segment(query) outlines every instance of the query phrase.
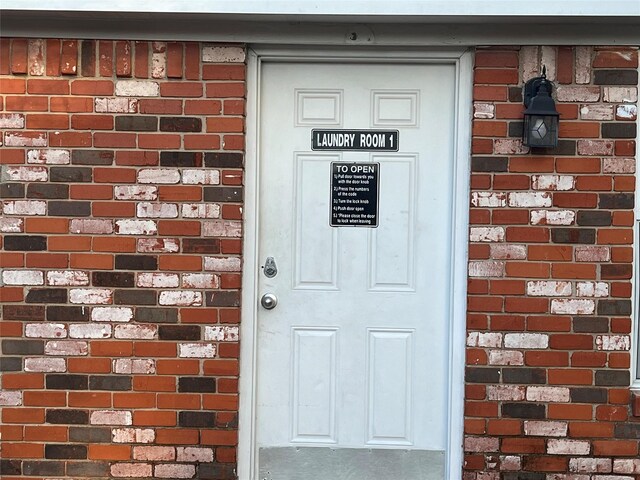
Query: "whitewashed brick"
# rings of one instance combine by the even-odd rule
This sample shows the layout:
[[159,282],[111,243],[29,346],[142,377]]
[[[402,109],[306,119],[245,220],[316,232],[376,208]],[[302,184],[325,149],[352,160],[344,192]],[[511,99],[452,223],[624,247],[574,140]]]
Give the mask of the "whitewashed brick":
[[112,334],[112,326],[107,324],[71,324],[69,327],[69,337],[74,338],[99,339],[110,338]]
[[70,151],[61,149],[41,149],[37,150],[27,150],[27,164],[39,164],[62,165],[70,164]]
[[33,358],[25,358],[25,363],[24,368],[26,372],[67,372],[66,360],[62,358],[32,357]]
[[623,104],[617,106],[616,111],[616,119],[621,120],[637,120],[637,106],[629,104]]
[[529,148],[523,144],[521,139],[496,139],[494,142],[494,153],[497,154],[513,155],[516,154],[525,154],[529,152]]
[[540,75],[539,47],[535,46],[523,46],[520,51],[520,61],[522,68],[522,78],[524,82]]
[[204,257],[204,270],[208,271],[231,272],[239,272],[241,269],[241,259],[237,257]]
[[202,61],[205,63],[245,63],[245,51],[243,47],[229,46],[204,45],[202,49]]
[[117,200],[156,200],[158,197],[158,187],[150,185],[120,185],[114,187],[114,198]]
[[115,327],[114,337],[120,339],[156,339],[157,335],[158,327],[154,325],[126,324],[120,324]]
[[79,304],[111,304],[113,293],[111,289],[92,288],[94,289],[69,289],[69,299],[70,303]]
[[115,428],[111,430],[113,443],[153,443],[155,440],[155,432],[153,429],[131,428]]
[[525,399],[525,387],[516,385],[487,385],[487,399],[494,401],[521,401]]
[[[45,46],[44,40],[40,39],[30,39],[28,42],[28,53],[29,75],[36,76],[43,76],[45,72],[44,52]],[[75,68],[75,64],[74,66],[71,68]]]
[[3,213],[7,215],[41,216],[46,215],[47,209],[46,202],[35,200],[17,200],[13,201],[3,201]]
[[594,313],[595,309],[595,303],[593,300],[581,299],[553,299],[551,302],[551,314],[574,315],[588,315]]
[[19,132],[5,132],[4,137],[4,145],[7,147],[44,147],[48,146],[48,139],[46,133],[30,134]]
[[576,474],[572,473],[568,474],[560,473],[553,474],[546,474],[546,480],[592,480],[590,475]]
[[611,140],[594,140],[582,139],[577,141],[577,150],[579,155],[590,156],[604,156],[613,155],[614,151],[614,142]]
[[219,277],[213,274],[195,273],[186,273],[182,275],[182,287],[190,289],[212,289],[219,288]]
[[235,326],[205,326],[205,340],[208,340],[222,342],[222,341],[229,342],[237,342],[239,339],[239,327]]
[[117,220],[115,230],[116,234],[125,235],[157,235],[157,226],[154,220],[133,220],[127,219],[125,220]]
[[521,458],[516,455],[505,455],[499,457],[500,463],[500,471],[521,471],[522,467]]
[[549,339],[547,334],[533,333],[509,333],[504,335],[504,346],[507,348],[530,349],[544,349],[548,348]]
[[56,340],[46,342],[44,351],[46,355],[59,356],[84,356],[88,355],[88,342],[72,340]]
[[29,338],[67,338],[67,330],[65,324],[47,323],[33,323],[31,324],[26,324],[25,329],[25,336]]
[[141,169],[138,173],[138,182],[144,184],[177,184],[180,180],[180,174],[179,170],[175,169],[150,168],[148,169]]
[[581,440],[555,439],[549,439],[547,445],[547,453],[553,455],[588,455],[590,452],[590,442]]
[[501,347],[502,343],[502,334],[493,332],[469,332],[467,338],[466,345],[472,347],[493,347],[497,348]]
[[529,281],[527,284],[527,294],[531,296],[551,296],[555,297],[560,296],[570,296],[572,293],[572,287],[571,282],[563,281]]
[[503,277],[505,273],[505,262],[501,261],[470,261],[468,269],[469,276],[474,277]]
[[25,124],[25,118],[24,114],[12,113],[2,113],[0,116],[0,129],[20,129],[24,128]]
[[575,212],[570,210],[561,210],[557,211],[545,210],[532,210],[530,213],[530,223],[533,225],[572,225],[575,221]]
[[580,118],[583,120],[594,120],[599,121],[614,120],[614,109],[613,105],[597,104],[586,104],[580,106]]
[[110,472],[112,477],[129,478],[137,478],[152,477],[152,465],[143,463],[118,463],[111,465]]
[[499,451],[499,439],[495,437],[477,437],[467,436],[464,440],[464,450],[468,452],[495,452]]
[[137,274],[136,286],[144,288],[174,288],[179,286],[180,282],[178,274],[168,273],[146,272],[142,272]]
[[613,173],[630,174],[634,174],[636,170],[636,162],[634,158],[625,158],[616,157],[612,158],[603,158],[603,173]]
[[576,295],[579,297],[605,297],[609,296],[609,285],[604,282],[578,282],[576,285]]
[[159,305],[168,305],[191,306],[198,306],[202,305],[203,297],[201,292],[190,291],[186,290],[182,290],[180,291],[164,291],[160,293],[159,300]]
[[503,242],[505,238],[505,231],[504,227],[471,227],[470,230],[470,238],[469,236],[471,242]]
[[219,218],[220,214],[220,205],[213,203],[207,203],[205,204],[183,204],[181,210],[182,217],[187,218]]
[[213,461],[213,448],[189,447],[177,447],[177,455],[176,460],[179,462],[187,462],[208,463]]
[[72,219],[70,225],[69,233],[94,234],[112,234],[114,229],[113,225],[113,221],[109,219]]
[[558,102],[570,102],[574,103],[579,102],[598,102],[600,98],[600,87],[584,86],[560,86],[556,89]]
[[525,245],[511,244],[495,244],[490,246],[490,258],[499,260],[514,259],[526,259],[527,255],[527,249]]
[[154,203],[142,202],[137,204],[136,211],[137,217],[142,218],[178,218],[178,211],[177,204],[167,203]]
[[206,185],[220,185],[220,174],[219,170],[211,170],[209,169],[205,170],[185,169],[182,173],[182,183],[185,184],[199,185],[197,184]]
[[630,350],[630,336],[624,335],[597,335],[595,341],[597,350],[612,351],[626,351]]
[[524,422],[524,431],[525,435],[530,436],[557,437],[566,437],[568,432],[568,426],[567,422],[557,421],[543,421],[529,420]]
[[608,458],[571,458],[569,461],[569,471],[579,473],[610,473],[612,470],[612,460]]
[[[117,374],[156,374],[156,364],[154,359],[141,359],[121,358],[121,359],[112,360],[113,372]],[[122,327],[122,325],[120,325],[115,328]]]
[[12,166],[6,168],[7,179],[11,181],[26,182],[46,182],[48,179],[48,172],[47,168],[35,166],[25,167],[10,167]]
[[546,76],[549,81],[556,81],[556,63],[557,51],[556,47],[552,46],[542,46],[541,49],[540,63],[546,67]]
[[138,104],[137,99],[127,98],[95,98],[95,109],[96,113],[136,113],[138,109]]
[[495,116],[495,105],[491,103],[474,102],[473,108],[474,110],[473,117],[479,119],[493,119]]
[[158,82],[145,80],[118,80],[115,85],[115,95],[119,97],[156,97],[160,95],[160,91]]
[[524,355],[521,351],[498,350],[490,350],[489,353],[488,361],[490,365],[524,365]]
[[568,175],[532,175],[532,189],[537,190],[567,191],[575,188],[575,177]]
[[620,475],[617,474],[613,475],[597,475],[591,476],[592,480],[638,480],[636,476],[632,476]]
[[12,391],[0,390],[0,406],[18,406],[22,404],[22,392],[16,391]]
[[6,285],[44,285],[44,275],[42,271],[24,270],[4,270],[2,273],[2,282]]
[[209,343],[205,344],[197,343],[182,343],[178,344],[179,356],[181,358],[211,358],[215,357],[216,353],[216,345]]
[[94,307],[91,312],[91,320],[97,322],[128,322],[132,320],[133,316],[133,309],[129,307]]
[[168,446],[142,446],[142,447],[133,447],[133,458],[137,460],[160,461],[168,461],[175,460],[176,457],[175,448]]
[[74,270],[56,271],[47,271],[47,284],[51,286],[80,286],[89,285],[89,276],[87,272]]
[[578,84],[589,84],[591,80],[591,73],[592,55],[593,51],[592,47],[578,46],[575,50],[575,82]]
[[563,387],[533,386],[528,386],[526,396],[527,401],[538,402],[544,402],[563,403],[570,402],[570,393],[569,388]]
[[534,207],[552,207],[552,194],[548,192],[510,192],[508,195],[508,205],[511,207],[529,208]]
[[179,252],[180,248],[178,239],[168,238],[164,238],[160,239],[156,238],[150,239],[143,238],[137,240],[137,251],[143,253],[175,253]]
[[624,459],[620,458],[613,461],[613,472],[617,473],[626,474],[640,474],[640,458],[632,459]]
[[237,238],[242,236],[242,222],[231,220],[219,220],[217,221],[213,221],[203,222],[202,229],[202,235],[205,237],[233,237]]
[[100,410],[91,412],[90,419],[90,424],[95,425],[132,425],[132,414],[130,411],[118,410]]
[[603,100],[608,103],[633,103],[637,102],[638,98],[637,87],[603,87]]
[[[164,78],[166,74],[167,56],[166,51],[166,45],[162,42],[154,42],[154,45],[158,44],[163,43],[165,46],[161,51],[154,51],[152,54],[152,66],[151,73],[152,78],[156,79],[160,79]],[[155,46],[153,50],[156,50]]]
[[575,246],[575,258],[577,262],[605,262],[610,260],[610,248],[605,246]]
[[24,225],[24,221],[20,218],[0,217],[0,232],[5,233],[18,233],[23,232]]
[[178,464],[173,463],[169,464],[159,464],[155,466],[154,471],[154,476],[158,478],[179,479],[192,478],[195,474],[195,465],[187,464]]

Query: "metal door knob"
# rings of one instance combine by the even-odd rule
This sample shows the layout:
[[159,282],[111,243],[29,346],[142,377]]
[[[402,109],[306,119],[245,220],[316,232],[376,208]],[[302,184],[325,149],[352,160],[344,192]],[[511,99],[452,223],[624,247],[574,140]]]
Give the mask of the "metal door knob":
[[268,294],[263,295],[261,299],[261,303],[262,307],[268,310],[270,310],[276,307],[277,303],[277,298],[274,294],[270,293],[266,293]]

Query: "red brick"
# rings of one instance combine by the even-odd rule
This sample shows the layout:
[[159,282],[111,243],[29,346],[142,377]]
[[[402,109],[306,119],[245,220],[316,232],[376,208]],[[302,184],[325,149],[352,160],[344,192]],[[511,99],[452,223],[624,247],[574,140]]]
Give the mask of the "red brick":
[[26,39],[13,39],[11,45],[11,73],[16,74],[26,74],[28,67],[28,43]]
[[113,42],[109,41],[99,41],[98,44],[99,72],[101,77],[112,77],[114,73],[114,69],[113,60],[114,51]]
[[145,393],[113,392],[113,408],[154,408],[156,405],[156,393]]
[[133,412],[133,424],[136,426],[176,426],[176,411],[137,410]]
[[58,76],[60,73],[61,45],[60,40],[52,39],[48,39],[46,42],[46,72],[47,76]]
[[183,43],[171,42],[167,44],[167,78],[182,78],[183,74]]
[[64,130],[69,129],[69,118],[67,115],[47,114],[28,114],[26,117],[26,127],[30,129],[49,129],[51,130],[56,129]]
[[593,65],[594,68],[638,68],[638,51],[635,49],[628,49],[617,47],[614,49],[598,49],[595,54]]
[[50,107],[52,112],[88,113],[93,112],[93,99],[89,97],[52,97],[50,101]]
[[585,370],[572,368],[570,369],[550,369],[548,372],[548,381],[549,385],[591,385],[593,382],[593,374],[591,370]]
[[569,436],[573,438],[604,438],[613,436],[614,429],[614,425],[610,423],[582,422],[569,422]]
[[66,406],[66,392],[46,391],[25,391],[23,394],[23,405],[28,406],[47,406],[51,407],[62,406],[62,407]]
[[508,88],[504,86],[489,86],[475,85],[473,89],[473,99],[480,101],[506,101],[508,98]]
[[2,450],[4,458],[42,458],[44,455],[44,444],[38,443],[15,443],[3,442]]
[[216,83],[206,83],[206,96],[210,98],[245,98],[245,84],[240,82],[227,83],[220,82]]
[[558,47],[557,56],[557,63],[556,76],[559,83],[564,84],[571,84],[573,81],[573,67],[574,63],[573,52],[573,47]]
[[545,452],[545,442],[543,438],[518,438],[508,437],[502,439],[501,446],[501,453],[529,453],[533,454],[537,453],[539,454]]
[[69,255],[65,254],[39,253],[28,253],[26,256],[26,267],[33,267],[56,268],[68,268]]
[[6,110],[11,111],[47,111],[49,102],[47,97],[8,96],[6,96],[5,102]]
[[110,80],[90,80],[75,80],[71,82],[71,95],[83,95],[106,96],[112,96],[114,91],[114,83]]
[[63,132],[51,132],[49,135],[49,146],[54,147],[92,147],[92,138],[91,133]]
[[546,407],[548,412],[547,416],[549,419],[566,420],[592,420],[593,410],[592,405],[586,405],[571,403],[573,404],[550,404]]
[[199,435],[199,431],[194,429],[166,429],[158,428],[156,431],[156,441],[158,444],[173,445],[194,445],[198,444]]
[[638,442],[631,440],[596,440],[592,442],[593,448],[593,454],[597,456],[638,456]]
[[131,447],[126,445],[111,445],[89,444],[88,449],[88,458],[94,460],[129,460],[131,457]]
[[[138,144],[139,148],[148,149],[179,149],[181,145],[181,136],[178,134],[138,134]],[[128,146],[135,146],[135,141],[132,145],[125,145]]]
[[31,441],[58,442],[68,442],[68,428],[65,426],[54,426],[44,425],[30,426],[26,425],[24,429],[24,440]]
[[127,41],[117,41],[115,45],[116,73],[117,77],[130,77],[132,73],[132,63],[131,46],[131,42]]
[[70,85],[68,80],[59,80],[31,79],[27,81],[27,91],[29,94],[62,95],[68,95],[70,92]]
[[203,87],[202,83],[196,82],[184,82],[173,81],[169,82],[164,82],[160,84],[160,93],[162,97],[177,97],[184,98],[186,97],[195,98],[203,96]]
[[64,75],[77,75],[78,51],[78,42],[71,40],[62,40],[61,67],[61,73]]

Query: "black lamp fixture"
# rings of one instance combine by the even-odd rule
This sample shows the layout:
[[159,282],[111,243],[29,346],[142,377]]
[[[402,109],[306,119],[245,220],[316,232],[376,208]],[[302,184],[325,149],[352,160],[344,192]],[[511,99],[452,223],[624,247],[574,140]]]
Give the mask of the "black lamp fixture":
[[524,89],[524,105],[527,107],[524,113],[523,140],[523,144],[530,147],[556,147],[558,142],[558,132],[559,114],[556,109],[554,101],[551,95],[553,88],[553,84],[546,79],[546,67],[543,66],[542,75],[526,82]]

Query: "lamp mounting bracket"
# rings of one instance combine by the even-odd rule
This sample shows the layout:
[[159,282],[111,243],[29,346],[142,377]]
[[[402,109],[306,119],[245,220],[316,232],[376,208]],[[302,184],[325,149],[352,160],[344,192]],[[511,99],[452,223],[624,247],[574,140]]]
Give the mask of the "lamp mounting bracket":
[[532,98],[536,96],[540,87],[543,82],[545,82],[549,95],[551,95],[553,90],[553,83],[549,82],[546,77],[546,66],[543,66],[542,72],[541,76],[537,77],[531,79],[526,82],[524,88],[523,99],[524,105],[528,108]]

